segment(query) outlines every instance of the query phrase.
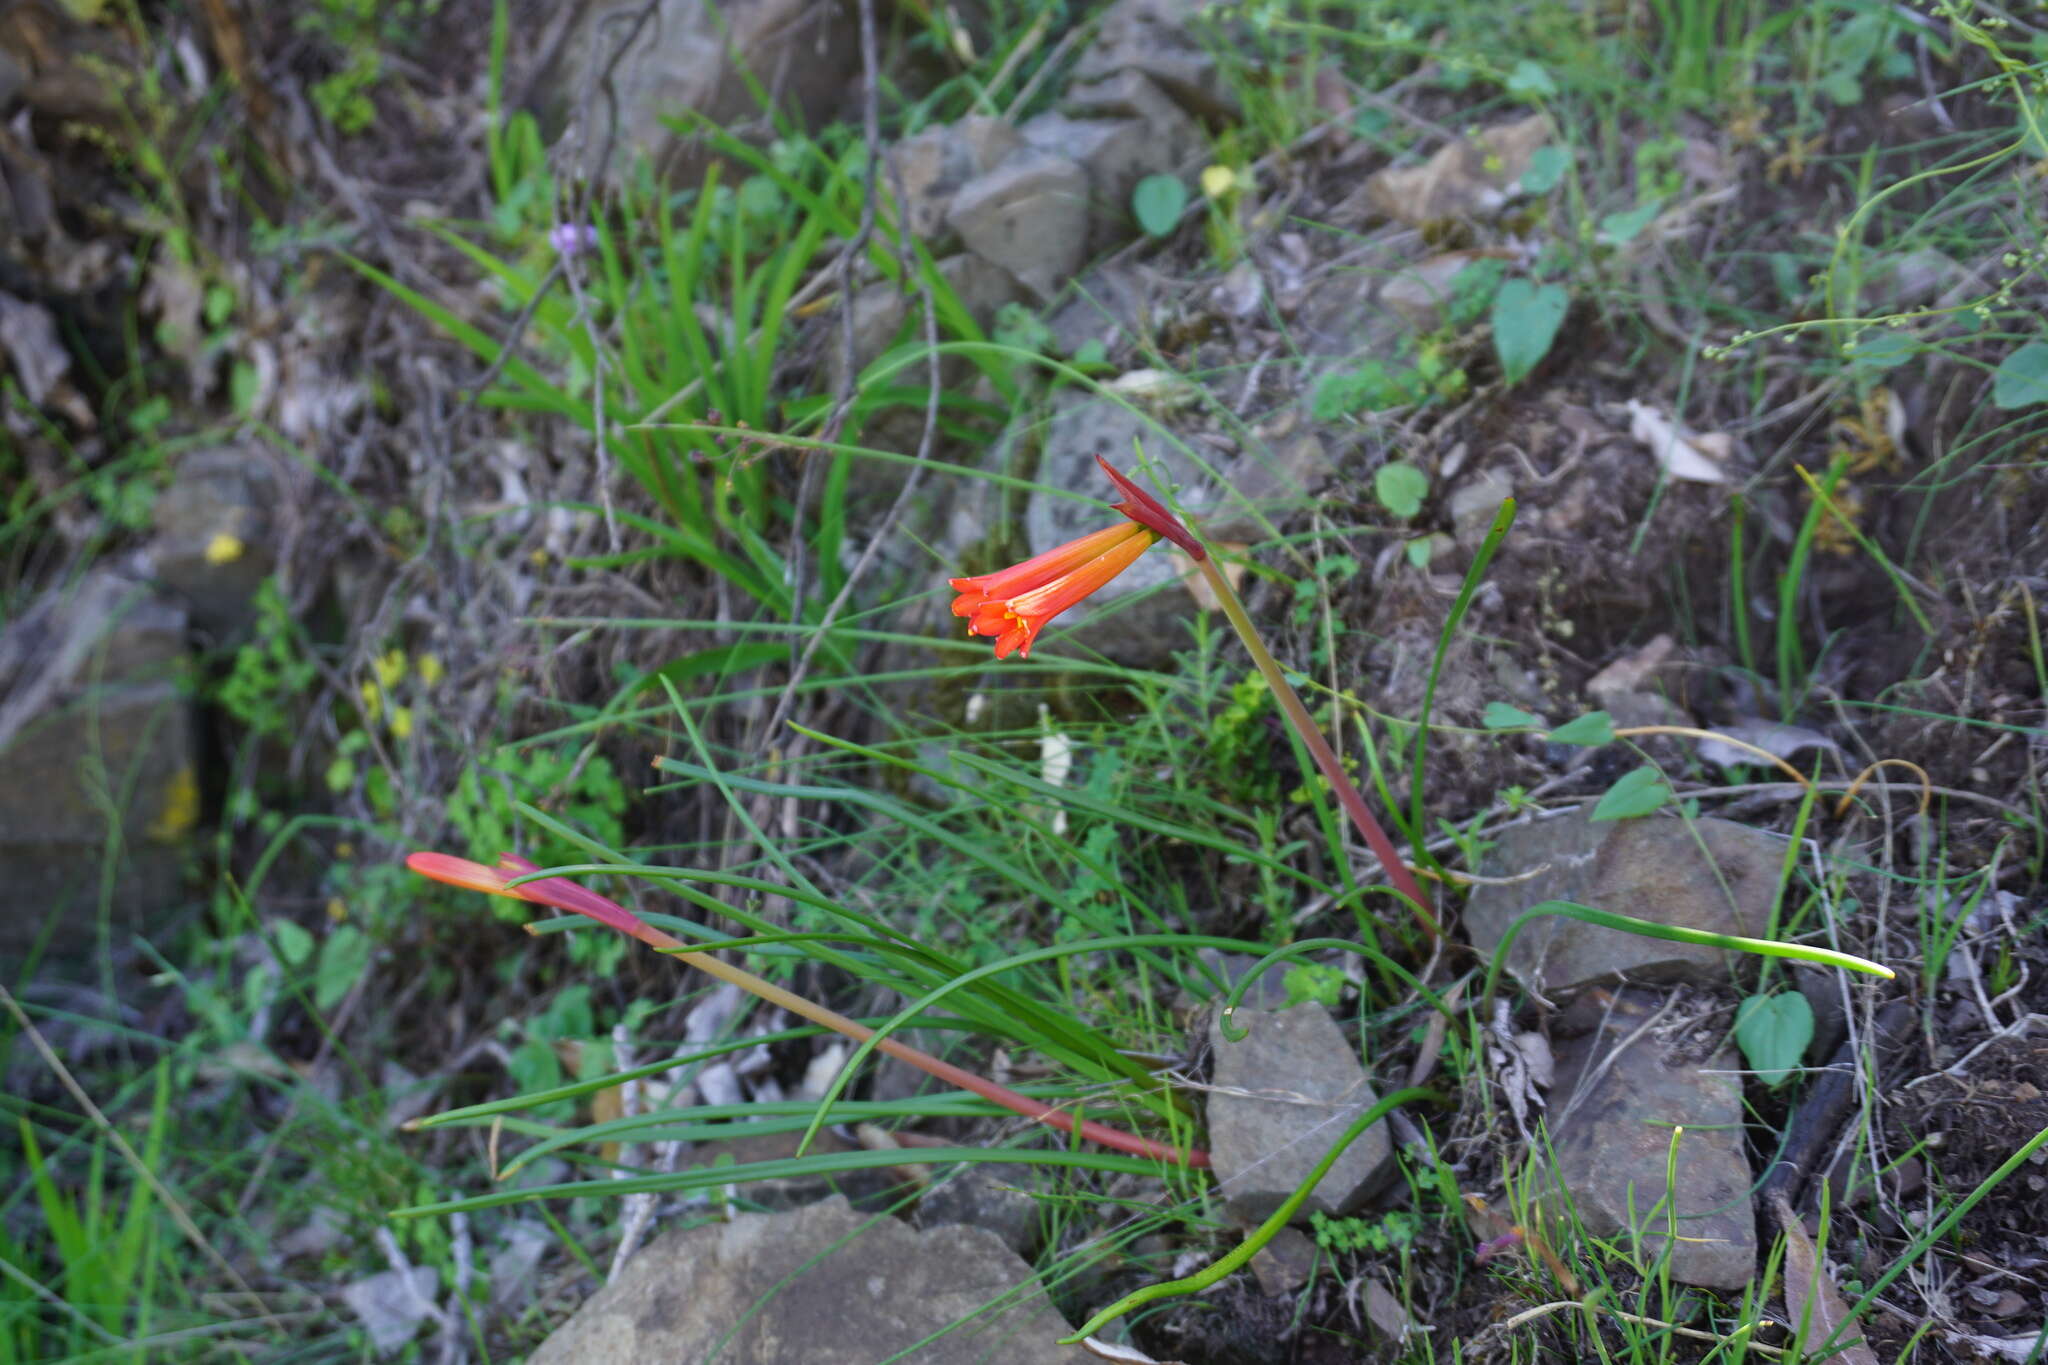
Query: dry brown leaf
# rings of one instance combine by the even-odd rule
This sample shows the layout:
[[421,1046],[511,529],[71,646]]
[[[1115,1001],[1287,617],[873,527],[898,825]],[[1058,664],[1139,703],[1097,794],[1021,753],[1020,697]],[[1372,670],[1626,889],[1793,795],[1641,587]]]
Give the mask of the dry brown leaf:
[[1586,683],[1586,691],[1596,699],[1611,694],[1652,690],[1654,679],[1675,648],[1675,642],[1669,634],[1660,634],[1640,648],[1619,658],[1605,667]]
[[[1751,717],[1742,717],[1716,727],[1718,733],[1754,746],[1780,758],[1788,759],[1809,749],[1838,750],[1839,746],[1826,736],[1807,728]],[[1701,758],[1724,769],[1756,765],[1757,755],[1713,738],[1699,741],[1697,750]]]
[[[1849,1315],[1849,1307],[1819,1261],[1815,1248],[1782,1192],[1771,1200],[1774,1215],[1787,1244],[1783,1270],[1788,1325],[1797,1330],[1804,1324],[1800,1339],[1809,1347],[1819,1346]],[[1845,1365],[1878,1365],[1877,1357],[1853,1326],[1836,1342],[1840,1348],[1833,1358]]]
[[1474,139],[1463,139],[1443,146],[1422,165],[1383,169],[1368,179],[1364,192],[1367,204],[1383,215],[1416,228],[1448,218],[1489,214],[1508,202],[1511,188],[1529,168],[1530,158],[1552,135],[1548,116],[1536,114],[1515,122],[1488,127]]
[[1422,331],[1433,330],[1440,325],[1442,309],[1452,298],[1452,282],[1469,265],[1486,258],[1508,258],[1512,253],[1497,249],[1466,249],[1439,253],[1398,271],[1380,287],[1379,301]]
[[1091,1336],[1083,1340],[1081,1344],[1086,1351],[1100,1359],[1116,1362],[1120,1365],[1183,1365],[1177,1361],[1160,1361],[1131,1346],[1105,1342]]
[[1729,481],[1721,465],[1733,454],[1733,439],[1722,433],[1702,434],[1690,431],[1648,405],[1632,399],[1625,404],[1630,420],[1630,435],[1648,447],[1652,455],[1670,478],[1702,483],[1723,484]]

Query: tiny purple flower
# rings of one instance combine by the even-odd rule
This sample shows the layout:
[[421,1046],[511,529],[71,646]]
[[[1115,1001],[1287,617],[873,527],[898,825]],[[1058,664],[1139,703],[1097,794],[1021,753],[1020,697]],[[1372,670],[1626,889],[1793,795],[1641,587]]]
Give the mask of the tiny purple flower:
[[572,257],[584,251],[595,248],[598,242],[598,232],[593,224],[560,224],[553,228],[549,235],[549,241],[558,254],[564,257]]

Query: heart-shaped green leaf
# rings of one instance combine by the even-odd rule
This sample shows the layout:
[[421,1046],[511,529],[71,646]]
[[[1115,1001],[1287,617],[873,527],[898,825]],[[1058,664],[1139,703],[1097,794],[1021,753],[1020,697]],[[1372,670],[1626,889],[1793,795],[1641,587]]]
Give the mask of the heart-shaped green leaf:
[[1145,177],[1138,182],[1133,191],[1132,207],[1134,216],[1143,230],[1151,237],[1164,237],[1174,230],[1189,198],[1187,187],[1177,176],[1156,174]]
[[1508,730],[1537,727],[1541,723],[1539,717],[1519,708],[1500,701],[1493,701],[1486,705],[1482,724],[1489,730]]
[[1614,737],[1611,718],[1607,712],[1601,710],[1588,713],[1550,731],[1548,738],[1554,742],[1585,747],[1600,747],[1612,742]]
[[1505,381],[1512,385],[1529,375],[1548,353],[1569,308],[1569,294],[1563,286],[1554,284],[1537,285],[1526,279],[1512,279],[1502,285],[1494,300],[1491,317],[1494,343]]
[[1645,765],[1623,776],[1600,799],[1589,818],[1593,821],[1610,821],[1643,816],[1655,811],[1671,801],[1674,795],[1656,768]]
[[1814,1031],[1814,1018],[1810,1004],[1801,993],[1795,991],[1766,996],[1753,996],[1743,1001],[1736,1016],[1735,1038],[1751,1068],[1765,1085],[1775,1088],[1781,1084],[1801,1062]]

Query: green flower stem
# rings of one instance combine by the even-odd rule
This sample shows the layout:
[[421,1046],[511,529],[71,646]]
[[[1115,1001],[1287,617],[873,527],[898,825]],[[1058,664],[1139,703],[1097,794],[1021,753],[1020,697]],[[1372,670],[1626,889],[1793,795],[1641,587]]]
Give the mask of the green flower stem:
[[1831,949],[1732,935],[1658,923],[1561,900],[1542,901],[1517,917],[1509,926],[1493,956],[1480,998],[1481,1007],[1474,1018],[1485,1017],[1485,1003],[1492,998],[1514,941],[1524,927],[1538,917],[1559,916],[1654,939],[1709,946],[1775,958],[1793,959],[1892,979],[1897,974],[1891,969],[1873,961]]
[[1263,640],[1212,554],[1196,561],[1220,603],[1227,619],[1242,639],[1255,664],[1350,819],[1363,836],[1395,889],[1408,900],[1416,917],[1435,940],[1443,935],[1427,895],[1343,768],[1341,762]]
[[1060,1344],[1077,1344],[1116,1318],[1149,1302],[1199,1292],[1243,1266],[1277,1235],[1310,1196],[1333,1164],[1354,1141],[1392,1110],[1403,1105],[1436,1100],[1439,1096],[1425,1088],[1406,1088],[1380,1099],[1354,1121],[1339,1141],[1328,1150],[1298,1188],[1238,1246],[1192,1276],[1145,1286],[1098,1312],[1071,1336],[1060,1339]]

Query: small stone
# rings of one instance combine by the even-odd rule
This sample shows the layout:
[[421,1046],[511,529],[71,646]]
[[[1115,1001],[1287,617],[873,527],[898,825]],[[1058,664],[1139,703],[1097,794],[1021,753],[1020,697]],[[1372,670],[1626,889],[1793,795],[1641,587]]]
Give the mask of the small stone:
[[1263,1291],[1269,1296],[1278,1297],[1291,1293],[1308,1282],[1314,1271],[1319,1251],[1315,1242],[1298,1228],[1288,1226],[1282,1228],[1272,1240],[1252,1257],[1251,1268]]
[[341,1290],[341,1297],[362,1324],[373,1350],[380,1355],[391,1354],[406,1344],[432,1314],[438,1283],[435,1271],[429,1266],[415,1266],[403,1271],[390,1269],[351,1283]]
[[[762,116],[757,91],[766,90],[780,111],[805,127],[819,127],[851,106],[859,78],[860,62],[833,59],[858,47],[852,7],[799,0],[728,0],[714,7],[697,0],[656,0],[651,17],[638,24],[643,0],[597,0],[581,7],[556,58],[542,75],[536,99],[551,143],[558,128],[581,116],[604,120],[614,108],[619,126],[614,140],[594,129],[593,141],[612,144],[612,160],[603,173],[617,173],[643,154],[672,185],[695,185],[711,155],[703,137],[675,131],[663,120],[693,113],[722,128]],[[586,99],[601,81],[611,98]],[[631,33],[630,47],[615,57]]]
[[1073,81],[1084,86],[1128,71],[1142,74],[1174,98],[1185,109],[1199,117],[1230,121],[1238,115],[1238,102],[1213,53],[1193,31],[1196,18],[1208,7],[1207,0],[1118,0],[1100,18],[1096,38],[1076,64]]
[[[1592,1236],[1632,1238],[1632,1219],[1647,1258],[1663,1254],[1673,1218],[1678,1240],[1668,1243],[1673,1277],[1685,1283],[1731,1291],[1746,1288],[1755,1272],[1757,1241],[1749,1193],[1753,1178],[1744,1149],[1741,1060],[1726,1046],[1698,1066],[1672,1054],[1663,1038],[1642,1028],[1664,1003],[1659,991],[1627,988],[1613,992],[1606,1011],[1592,1032],[1557,1044],[1559,1084],[1552,1094],[1550,1144],[1556,1160],[1555,1172],[1580,1222]],[[1676,1135],[1676,1192],[1666,1184]],[[1552,1189],[1550,1214],[1566,1216]]]
[[1079,119],[1051,111],[1028,120],[1018,131],[1032,147],[1076,161],[1088,175],[1091,192],[1090,251],[1105,251],[1134,235],[1131,204],[1136,185],[1150,175],[1189,172],[1201,143],[1197,137],[1180,140],[1139,118]]
[[952,1226],[917,1232],[889,1216],[864,1216],[836,1197],[786,1214],[738,1214],[732,1220],[671,1232],[649,1244],[528,1357],[529,1365],[691,1365],[716,1358],[723,1365],[869,1365],[900,1353],[925,1365],[967,1365],[995,1359],[1020,1365],[1077,1365],[1089,1358],[1081,1348],[1055,1344],[1071,1330],[1022,1260],[984,1229]]
[[1149,280],[1131,268],[1111,261],[1086,272],[1045,319],[1053,334],[1054,347],[1061,356],[1072,357],[1091,341],[1102,343],[1106,353],[1114,352],[1122,341],[1135,338],[1145,330],[1151,306]]
[[894,146],[888,154],[894,176],[889,182],[893,190],[900,180],[903,218],[914,235],[929,241],[945,231],[947,213],[958,190],[977,176],[985,174],[1025,143],[1018,131],[1000,119],[971,115],[955,123],[928,128]]
[[[1242,1222],[1258,1222],[1271,1214],[1304,1182],[1327,1151],[1377,1098],[1355,1051],[1321,1004],[1305,1003],[1279,1013],[1238,1009],[1232,1021],[1249,1035],[1234,1043],[1223,1035],[1221,1018],[1211,1023],[1209,1037],[1215,1055],[1214,1086],[1207,1103],[1212,1163],[1230,1215]],[[1382,1119],[1347,1147],[1299,1208],[1293,1221],[1305,1224],[1313,1213],[1343,1214],[1358,1206],[1389,1171],[1392,1148]]]
[[[0,919],[0,958],[27,948],[41,932],[48,914],[60,917],[51,943],[59,956],[88,947],[94,939],[97,901],[108,857],[119,860],[110,879],[115,930],[170,909],[180,899],[179,868],[201,806],[196,735],[186,690],[185,611],[134,580],[101,568],[71,587],[43,594],[0,634],[0,772],[0,878],[29,910]],[[116,799],[111,813],[102,800],[103,791]]]
[[[896,338],[910,315],[914,291],[909,295],[896,283],[871,284],[854,295],[852,357],[856,374],[881,356]],[[1017,299],[1021,293],[1017,281],[1004,269],[971,253],[959,252],[936,262],[937,271],[978,324],[987,325],[1002,305]],[[824,340],[829,392],[837,392],[845,371],[845,354],[840,345],[839,320],[834,316]],[[900,476],[883,492],[871,492],[871,485],[886,467],[874,463],[864,469],[861,488],[862,500],[883,508],[892,500]],[[973,364],[961,358],[949,357],[942,365],[942,383],[965,384]]]
[[252,448],[220,447],[193,451],[178,462],[170,485],[157,499],[152,512],[156,534],[149,551],[158,579],[188,602],[195,623],[225,635],[251,622],[256,591],[275,566],[274,534],[269,509],[277,503],[276,481],[264,454]]
[[[1648,817],[1595,823],[1584,806],[1567,815],[1501,830],[1485,861],[1485,876],[1520,880],[1478,885],[1467,906],[1466,923],[1474,948],[1489,955],[1498,950],[1513,920],[1540,901],[1565,900],[1658,923],[1751,937],[1765,930],[1785,853],[1781,837],[1713,817],[1685,820]],[[1602,980],[1687,981],[1705,985],[1726,984],[1755,962],[1750,956],[1701,945],[1658,940],[1550,914],[1527,923],[1510,945],[1508,967],[1530,988],[1545,995],[1571,991]]]
[[946,219],[970,251],[1008,270],[1041,298],[1050,299],[1077,270],[1085,257],[1089,227],[1089,183],[1087,173],[1071,159],[1042,151],[1024,150],[966,184],[954,197]]
[[1043,1236],[1043,1223],[1028,1167],[975,1162],[966,1166],[928,1189],[918,1203],[917,1226],[926,1229],[957,1225],[983,1228],[997,1235],[1008,1248],[1027,1260],[1034,1256]]

